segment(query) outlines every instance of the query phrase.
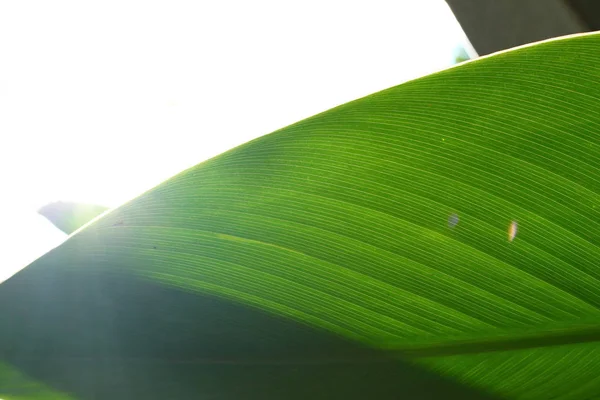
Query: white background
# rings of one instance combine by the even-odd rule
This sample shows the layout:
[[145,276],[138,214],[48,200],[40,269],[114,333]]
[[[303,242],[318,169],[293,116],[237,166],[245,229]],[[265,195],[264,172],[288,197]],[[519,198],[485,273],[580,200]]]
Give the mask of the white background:
[[153,1],[133,2],[31,1],[0,1],[0,228],[0,280],[62,241],[64,236],[35,212],[49,201],[70,200],[116,206],[178,172],[241,143],[337,105],[453,64],[453,50],[464,41],[464,34],[443,0],[337,1]]

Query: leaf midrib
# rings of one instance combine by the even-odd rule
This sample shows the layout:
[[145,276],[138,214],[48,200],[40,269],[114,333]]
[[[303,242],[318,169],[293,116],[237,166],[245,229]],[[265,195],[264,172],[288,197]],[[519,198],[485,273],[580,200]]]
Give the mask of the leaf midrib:
[[527,332],[501,334],[488,336],[480,336],[468,338],[463,338],[441,342],[426,342],[407,344],[387,344],[386,349],[402,357],[409,358],[416,358],[433,357],[491,352],[516,350],[595,342],[600,341],[600,323],[590,324]]

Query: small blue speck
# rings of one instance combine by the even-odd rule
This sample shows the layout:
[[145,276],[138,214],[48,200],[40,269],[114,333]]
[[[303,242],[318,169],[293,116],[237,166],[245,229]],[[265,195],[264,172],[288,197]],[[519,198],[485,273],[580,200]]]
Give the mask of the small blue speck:
[[458,223],[459,222],[459,218],[457,214],[453,214],[449,216],[448,221],[448,225],[450,228],[454,228]]

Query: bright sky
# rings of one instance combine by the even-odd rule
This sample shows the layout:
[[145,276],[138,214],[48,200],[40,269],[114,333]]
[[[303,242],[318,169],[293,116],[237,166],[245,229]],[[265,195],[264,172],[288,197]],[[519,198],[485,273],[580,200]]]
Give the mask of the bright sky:
[[464,42],[464,34],[443,0],[335,1],[328,0],[278,1],[96,1],[1,1],[0,7],[0,213],[3,223],[0,229],[0,277],[21,267],[62,241],[65,237],[36,213],[37,208],[53,200],[74,200],[116,206],[178,172],[230,148],[321,111],[451,65],[455,47]]

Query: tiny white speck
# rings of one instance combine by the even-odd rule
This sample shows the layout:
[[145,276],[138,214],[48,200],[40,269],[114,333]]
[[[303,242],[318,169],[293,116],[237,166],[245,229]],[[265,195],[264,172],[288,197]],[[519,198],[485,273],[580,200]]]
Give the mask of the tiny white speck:
[[508,238],[510,242],[512,242],[516,236],[518,227],[518,225],[516,221],[512,221],[509,227],[508,232]]

